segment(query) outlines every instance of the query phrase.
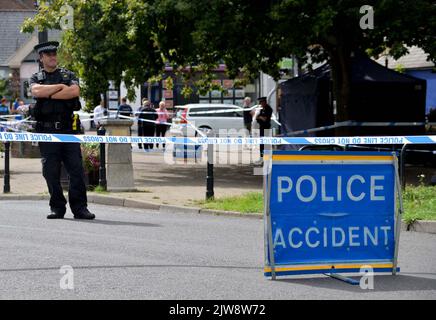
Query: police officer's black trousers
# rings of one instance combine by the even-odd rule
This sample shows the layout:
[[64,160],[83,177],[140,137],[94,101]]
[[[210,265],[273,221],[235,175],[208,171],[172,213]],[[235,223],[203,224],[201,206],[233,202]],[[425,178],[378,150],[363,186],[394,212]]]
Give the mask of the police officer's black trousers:
[[[267,130],[270,128],[264,128],[260,127],[259,134],[260,137],[264,137],[265,135],[265,130]],[[263,158],[263,154],[265,149],[265,146],[262,144],[261,143],[259,147],[260,151],[260,157]]]
[[50,195],[50,207],[57,212],[65,212],[67,202],[63,194],[63,190],[61,186],[60,178],[61,172],[61,164],[63,163],[66,170],[69,176],[69,193],[68,193],[70,208],[74,214],[87,207],[87,199],[81,151],[79,143],[39,143],[42,160],[43,175],[46,180]]
[[[138,126],[138,136],[154,137],[155,135],[155,125],[151,124],[153,125],[144,124],[146,125],[142,125]],[[147,143],[143,144],[144,148],[145,149],[153,149],[153,143]],[[138,144],[138,146],[141,150],[142,147],[142,144]]]
[[[166,132],[168,127],[166,124],[157,124],[156,127],[156,137],[165,137]],[[165,149],[165,143],[163,143],[163,149]],[[159,143],[157,143],[157,148],[159,148]]]

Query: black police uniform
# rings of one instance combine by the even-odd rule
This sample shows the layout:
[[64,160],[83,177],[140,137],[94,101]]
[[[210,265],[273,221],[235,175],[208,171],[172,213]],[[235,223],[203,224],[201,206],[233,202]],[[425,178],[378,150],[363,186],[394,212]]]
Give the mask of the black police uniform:
[[[257,121],[259,125],[260,129],[260,137],[263,137],[266,129],[271,129],[271,119],[273,111],[271,107],[267,103],[266,106],[259,111],[258,117],[261,116],[266,118],[266,121],[257,118]],[[260,143],[260,155],[263,159],[264,151],[264,145]],[[259,98],[259,101],[265,99],[266,102],[266,99],[264,98]]]
[[[76,143],[39,143],[39,144],[42,159],[43,175],[46,180],[50,195],[50,207],[53,214],[49,215],[48,218],[63,218],[66,211],[66,200],[64,196],[60,181],[61,163],[63,163],[68,174],[70,181],[68,197],[70,206],[75,218],[88,219],[92,219],[96,217],[87,210],[87,201],[86,188],[84,180],[84,172],[80,144]],[[37,102],[32,110],[32,114],[36,121],[36,132],[40,133],[63,134],[75,134],[79,132],[80,126],[73,114],[73,111],[80,110],[80,103],[78,98],[67,100],[44,98],[36,98]],[[61,68],[59,68],[52,72],[41,71],[32,75],[30,79],[30,87],[34,84],[42,84],[46,85],[62,83],[69,86],[74,84],[79,85],[79,81],[72,71]],[[36,50],[40,47],[46,48],[43,43],[35,47]],[[52,47],[48,46],[49,50],[53,51]]]
[[[138,118],[140,119],[138,122],[138,136],[146,136],[150,137],[155,135],[156,126],[155,122],[158,116],[156,110],[150,106],[142,106],[138,111],[139,113]],[[153,143],[144,143],[144,150],[153,149]],[[142,149],[142,144],[138,144],[139,149]],[[140,121],[143,120],[148,120],[146,121]]]

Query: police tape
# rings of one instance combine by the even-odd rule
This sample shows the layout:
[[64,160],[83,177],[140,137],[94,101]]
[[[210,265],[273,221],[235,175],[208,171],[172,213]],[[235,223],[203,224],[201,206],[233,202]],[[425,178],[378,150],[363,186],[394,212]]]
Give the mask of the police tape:
[[350,120],[348,121],[338,122],[332,125],[327,126],[323,126],[314,128],[287,132],[285,136],[308,134],[316,132],[334,129],[341,127],[393,127],[416,126],[424,126],[428,125],[431,126],[435,126],[436,124],[435,122],[361,122]]
[[[187,121],[186,116],[194,116],[194,115],[198,117],[202,115],[207,116],[215,114],[224,114],[234,112],[238,113],[238,112],[242,115],[243,112],[247,112],[256,111],[256,109],[260,109],[259,105],[254,105],[253,107],[249,107],[245,108],[228,105],[229,107],[226,109],[221,109],[205,111],[196,111],[195,112],[196,108],[190,109],[194,111],[189,111],[189,114],[185,115],[181,114],[180,115],[183,119]],[[157,114],[160,112],[157,108],[155,111],[136,111],[132,113],[137,116],[141,114]],[[281,123],[276,119],[274,114],[270,120],[274,122],[281,127]],[[168,115],[177,115],[179,112],[167,112]],[[181,111],[184,109],[182,108],[179,110]]]
[[[138,122],[138,121],[147,122],[151,122],[157,125],[166,125],[170,126],[173,124],[171,123],[162,121],[152,120],[143,119],[125,116],[121,115],[118,115],[119,118],[127,119]],[[188,126],[189,126],[198,134],[202,137],[206,137],[206,135],[198,128],[189,121],[186,118],[185,120],[186,122]]]
[[[229,104],[227,108],[223,109],[216,108],[216,110],[211,110],[214,107],[206,107],[208,106],[202,107],[209,109],[207,112],[206,110],[200,111],[194,111],[198,108],[192,108],[190,112],[189,110],[189,115],[216,114],[234,112],[249,112],[259,107],[260,106],[256,105],[252,107],[245,108],[234,106],[230,104]],[[135,111],[134,114],[155,114],[161,112],[159,109],[155,109],[155,111]],[[168,112],[165,113],[173,115],[178,113],[176,112],[171,112],[167,111]],[[179,111],[183,111],[185,108],[183,107],[179,109],[178,107]],[[187,110],[190,107],[186,107]]]
[[198,145],[267,145],[347,145],[351,144],[362,145],[422,144],[436,144],[436,135],[422,136],[384,136],[362,137],[257,137],[255,138],[241,137],[150,137],[114,136],[82,135],[56,134],[33,133],[27,132],[0,132],[0,141],[5,142],[42,142],[65,143],[101,143],[114,144],[159,143],[175,144]]
[[168,122],[163,121],[153,120],[138,118],[131,117],[127,116],[120,115],[117,117],[124,119],[133,120],[131,121],[138,122],[143,122],[157,124],[167,125],[169,126],[173,124]]

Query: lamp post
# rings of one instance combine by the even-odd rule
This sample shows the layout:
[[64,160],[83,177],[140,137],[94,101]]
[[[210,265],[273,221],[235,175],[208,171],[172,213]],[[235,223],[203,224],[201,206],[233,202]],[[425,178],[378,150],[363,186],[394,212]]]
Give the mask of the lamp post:
[[10,191],[10,142],[5,142],[4,144],[5,148],[5,152],[4,179],[4,187],[3,192],[5,193],[9,193]]
[[[107,189],[106,168],[106,156],[105,152],[106,150],[105,146],[106,147],[105,143],[100,143],[100,157],[99,178],[99,185],[105,192]],[[105,135],[106,131],[105,129],[101,127],[97,130],[97,134],[100,135]]]
[[214,158],[213,160],[214,154],[214,148],[213,150],[214,145],[212,144],[208,144],[207,153],[207,169],[206,184],[207,188],[206,193],[206,200],[213,200],[214,198]]
[[[43,43],[48,41],[48,34],[47,30],[44,29],[44,30],[38,32],[38,44]],[[38,10],[40,5],[40,1],[39,0],[35,0],[34,3],[35,9]],[[51,2],[49,1],[48,1],[49,3]]]

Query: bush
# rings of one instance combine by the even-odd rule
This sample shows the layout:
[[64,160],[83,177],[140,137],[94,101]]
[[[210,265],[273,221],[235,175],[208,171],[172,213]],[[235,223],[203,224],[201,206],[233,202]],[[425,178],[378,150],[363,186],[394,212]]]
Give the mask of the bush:
[[85,144],[81,144],[82,155],[83,159],[83,165],[86,173],[88,174],[94,172],[98,172],[100,164],[100,160],[99,145],[98,143],[87,143]]

